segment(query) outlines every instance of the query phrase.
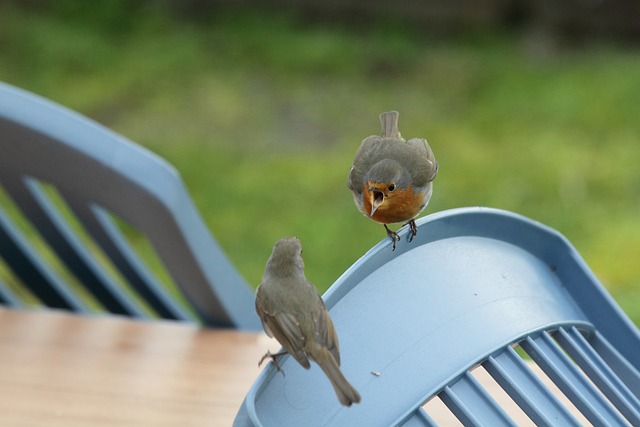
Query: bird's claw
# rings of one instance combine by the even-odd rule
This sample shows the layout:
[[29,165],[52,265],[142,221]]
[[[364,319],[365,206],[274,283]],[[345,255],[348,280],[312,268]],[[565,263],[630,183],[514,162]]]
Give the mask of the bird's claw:
[[410,243],[417,234],[417,226],[414,220],[410,220],[407,224],[404,225],[410,225],[409,239],[409,241]]
[[280,367],[278,363],[278,358],[286,354],[287,353],[286,351],[282,351],[274,354],[269,351],[267,351],[262,357],[258,363],[258,366],[261,366],[265,359],[270,358],[272,361],[275,367],[278,372],[282,372],[282,373],[284,377],[284,372]]
[[395,251],[397,242],[400,241],[400,236],[395,232],[389,229],[386,224],[384,224],[388,237],[390,237],[391,238],[393,243],[392,250],[393,251]]
[[[383,224],[387,233],[388,237],[392,239],[393,244],[392,251],[395,251],[396,247],[396,243],[400,241],[400,237],[397,232],[395,232],[389,229],[386,224]],[[410,229],[408,242],[409,241],[410,243],[417,234],[417,226],[414,220],[410,220],[410,221],[403,225],[409,225]]]

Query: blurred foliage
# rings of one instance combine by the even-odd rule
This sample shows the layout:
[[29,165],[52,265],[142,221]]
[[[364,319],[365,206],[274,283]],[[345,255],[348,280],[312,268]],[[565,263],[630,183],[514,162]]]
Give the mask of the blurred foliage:
[[218,12],[190,20],[173,12],[162,2],[121,1],[4,2],[0,9],[0,80],[25,88],[86,114],[168,159],[180,171],[206,223],[242,274],[256,286],[275,240],[285,235],[296,235],[303,241],[308,276],[322,291],[374,244],[386,237],[383,227],[359,215],[344,182],[357,146],[364,137],[379,132],[378,113],[394,109],[400,111],[400,129],[405,137],[427,137],[441,165],[428,213],[456,207],[480,205],[512,210],[547,224],[567,236],[634,321],[640,325],[640,201],[640,55],[632,48],[603,42],[574,46],[533,33],[484,31],[437,39],[394,22],[355,26],[314,23],[290,13]]

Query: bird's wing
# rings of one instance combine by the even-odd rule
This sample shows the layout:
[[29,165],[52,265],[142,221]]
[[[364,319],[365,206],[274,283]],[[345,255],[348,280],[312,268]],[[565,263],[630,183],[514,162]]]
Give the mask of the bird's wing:
[[416,167],[412,169],[412,176],[413,184],[419,187],[422,187],[435,179],[438,172],[438,163],[435,158],[434,154],[427,141],[421,138],[413,138],[405,142],[417,152]]
[[270,327],[275,337],[292,356],[306,369],[310,369],[310,363],[307,357],[304,349],[305,345],[305,337],[298,321],[295,316],[289,313],[282,312],[275,315],[270,322]]
[[262,294],[261,287],[258,287],[256,302],[256,310],[262,323],[264,329],[268,336],[275,338],[284,348],[290,354],[305,368],[309,369],[310,365],[309,361],[304,351],[305,339],[299,323],[293,315],[288,313],[269,311],[263,302],[267,296]]
[[369,136],[363,140],[356,152],[353,164],[350,170],[347,185],[351,191],[362,194],[364,177],[371,166],[379,160],[379,146],[382,141],[382,138],[378,136]]
[[352,191],[358,194],[362,194],[363,190],[362,185],[362,178],[363,173],[359,167],[358,168],[354,163],[351,167],[347,181],[347,187]]
[[340,364],[339,343],[337,334],[331,318],[320,296],[318,294],[321,304],[321,309],[313,313],[313,328],[317,344],[328,349],[332,354],[339,366]]
[[271,330],[268,325],[269,321],[268,317],[269,317],[267,310],[263,303],[264,296],[263,293],[263,287],[260,285],[257,289],[255,301],[255,305],[256,311],[261,321],[263,328],[268,336],[273,338],[274,336]]

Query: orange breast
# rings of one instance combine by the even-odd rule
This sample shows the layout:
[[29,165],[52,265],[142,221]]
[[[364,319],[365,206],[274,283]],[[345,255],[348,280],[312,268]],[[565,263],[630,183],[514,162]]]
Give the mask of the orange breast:
[[[382,205],[375,212],[372,219],[380,223],[385,224],[404,222],[408,221],[416,217],[420,212],[424,198],[424,194],[420,192],[414,192],[412,186],[405,189],[398,189],[388,195]],[[363,207],[366,214],[369,216],[372,208],[371,201],[371,194],[365,184],[363,193],[364,193]]]

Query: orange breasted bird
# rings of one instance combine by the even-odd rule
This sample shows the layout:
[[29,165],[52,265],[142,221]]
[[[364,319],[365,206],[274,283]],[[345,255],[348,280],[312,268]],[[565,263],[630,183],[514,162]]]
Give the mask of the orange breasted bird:
[[402,223],[410,225],[409,242],[417,233],[415,219],[426,207],[432,195],[433,182],[438,172],[438,163],[427,141],[421,138],[414,138],[404,141],[398,129],[398,111],[381,113],[382,134],[367,137],[361,142],[350,170],[347,184],[352,193],[357,208],[366,216],[384,225],[387,235],[393,240],[393,251],[399,238],[397,233],[388,229],[387,224]]
[[271,337],[275,337],[284,348],[283,352],[272,354],[268,352],[261,358],[259,365],[265,358],[272,358],[276,368],[280,370],[276,359],[288,352],[304,369],[310,369],[310,359],[317,363],[330,381],[339,400],[345,407],[361,401],[360,395],[346,379],[340,369],[340,357],[338,337],[324,302],[313,285],[305,278],[301,242],[295,238],[283,238],[276,242],[266,266],[262,280],[256,292],[256,310],[265,331]]

